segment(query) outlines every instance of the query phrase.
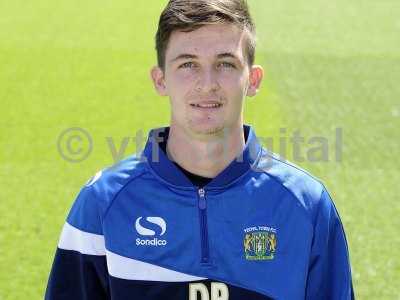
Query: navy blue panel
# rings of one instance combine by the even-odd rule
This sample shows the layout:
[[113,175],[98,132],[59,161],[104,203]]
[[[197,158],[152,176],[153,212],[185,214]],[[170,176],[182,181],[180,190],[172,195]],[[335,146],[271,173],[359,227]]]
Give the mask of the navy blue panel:
[[46,291],[45,300],[86,300],[97,299],[95,300],[109,299],[108,275],[105,256],[85,255],[75,251],[57,249]]
[[[189,285],[195,283],[204,283],[207,287],[210,294],[211,286],[212,281],[208,280],[191,282],[168,282],[146,281],[137,281],[120,279],[110,276],[111,290],[112,299],[125,300],[189,300]],[[273,300],[273,299],[255,292],[227,284],[229,291],[229,300]],[[203,300],[198,293],[198,300]]]

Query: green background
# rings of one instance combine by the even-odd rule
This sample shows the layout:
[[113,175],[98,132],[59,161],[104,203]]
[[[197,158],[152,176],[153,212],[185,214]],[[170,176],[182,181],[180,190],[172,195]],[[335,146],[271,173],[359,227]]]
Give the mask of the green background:
[[[168,99],[157,97],[149,78],[149,70],[155,62],[154,39],[158,17],[166,1],[121,1],[83,0],[0,1],[0,101],[1,105],[0,134],[0,299],[42,299],[54,254],[64,220],[79,189],[96,171],[115,162],[106,137],[112,137],[117,150],[124,138],[136,136],[139,130],[145,136],[150,128],[168,124],[169,117]],[[249,0],[258,30],[257,62],[265,68],[266,77],[259,96],[247,100],[245,120],[255,127],[259,136],[274,137],[275,151],[280,138],[287,141],[296,129],[306,138],[301,149],[306,154],[313,137],[325,137],[329,143],[329,161],[293,161],[324,181],[336,203],[346,229],[350,251],[356,295],[361,299],[400,299],[399,229],[400,225],[399,177],[400,119],[400,2],[396,0],[374,1],[364,0],[338,1],[309,0],[291,1]],[[78,164],[64,160],[57,149],[57,140],[61,132],[72,127],[81,127],[91,134],[94,148],[89,157]],[[335,159],[335,128],[341,128],[343,135],[341,161]],[[123,153],[124,158],[136,151],[132,139]],[[293,158],[290,145],[286,154],[289,159]]]

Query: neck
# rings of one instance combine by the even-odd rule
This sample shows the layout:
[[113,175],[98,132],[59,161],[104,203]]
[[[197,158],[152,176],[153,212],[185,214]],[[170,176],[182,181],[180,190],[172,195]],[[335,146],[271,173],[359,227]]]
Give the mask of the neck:
[[230,129],[226,129],[219,133],[202,137],[190,135],[179,127],[171,124],[167,146],[167,150],[170,157],[178,164],[186,170],[194,174],[205,177],[214,178],[232,162],[243,150],[245,146],[244,131],[242,125]]

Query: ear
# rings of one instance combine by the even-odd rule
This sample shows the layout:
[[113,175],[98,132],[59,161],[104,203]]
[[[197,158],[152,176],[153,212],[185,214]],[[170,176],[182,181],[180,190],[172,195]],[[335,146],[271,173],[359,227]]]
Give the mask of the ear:
[[264,71],[262,67],[258,65],[254,65],[250,68],[249,77],[249,84],[247,92],[247,96],[251,97],[255,96],[258,92],[260,85],[264,75]]
[[159,95],[162,96],[167,96],[164,74],[163,70],[159,67],[158,66],[154,66],[151,70],[150,74],[155,88]]

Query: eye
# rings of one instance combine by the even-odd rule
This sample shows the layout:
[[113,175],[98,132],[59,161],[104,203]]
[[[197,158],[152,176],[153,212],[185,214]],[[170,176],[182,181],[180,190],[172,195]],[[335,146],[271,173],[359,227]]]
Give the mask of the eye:
[[221,67],[230,69],[228,68],[236,68],[234,64],[227,62],[222,62],[217,66]]
[[193,62],[186,62],[179,66],[179,68],[193,68],[195,66]]

